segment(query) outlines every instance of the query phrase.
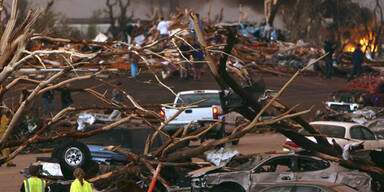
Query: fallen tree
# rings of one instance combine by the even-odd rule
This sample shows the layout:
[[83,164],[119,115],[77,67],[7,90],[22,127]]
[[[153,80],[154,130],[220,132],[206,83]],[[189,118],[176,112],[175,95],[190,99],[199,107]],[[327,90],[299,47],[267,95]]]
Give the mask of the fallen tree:
[[[72,78],[63,78],[65,74],[72,73],[73,69],[86,64],[98,62],[100,57],[107,57],[113,55],[121,56],[126,54],[135,55],[141,58],[150,72],[155,76],[158,83],[174,94],[174,91],[160,80],[147,58],[154,55],[170,61],[173,60],[150,48],[163,42],[180,40],[186,41],[176,33],[167,38],[160,39],[138,48],[122,42],[108,42],[98,43],[87,41],[76,41],[38,36],[33,37],[29,28],[38,16],[38,12],[28,17],[23,26],[15,27],[12,20],[17,14],[15,6],[10,22],[3,34],[0,44],[2,71],[0,75],[0,83],[2,87],[1,98],[5,97],[6,93],[23,80],[32,83],[34,87],[33,91],[20,104],[13,112],[7,129],[0,141],[1,149],[11,146],[16,147],[11,154],[0,159],[0,165],[13,158],[30,144],[70,137],[77,138],[86,137],[109,130],[123,123],[129,122],[133,119],[140,119],[150,124],[145,115],[160,119],[156,112],[140,105],[129,93],[109,82],[96,78],[103,70]],[[170,136],[162,130],[169,122],[189,106],[183,106],[175,116],[163,122],[147,140],[144,154],[136,154],[125,150],[119,147],[111,147],[107,149],[123,154],[131,159],[130,163],[121,168],[90,179],[94,183],[101,188],[111,189],[121,187],[118,182],[128,180],[137,182],[150,180],[155,172],[155,168],[159,163],[171,168],[165,172],[160,172],[160,185],[156,186],[159,191],[174,184],[171,173],[184,172],[211,164],[205,162],[190,162],[190,158],[201,157],[207,151],[213,149],[218,146],[238,139],[251,132],[266,126],[270,126],[299,145],[319,156],[339,162],[350,167],[382,176],[383,170],[372,162],[357,162],[341,159],[341,153],[337,146],[328,142],[326,138],[299,116],[309,113],[311,109],[296,112],[297,106],[288,107],[278,102],[278,98],[295,78],[307,68],[322,58],[315,60],[302,69],[297,71],[292,77],[281,89],[276,96],[268,99],[266,103],[259,102],[245,86],[241,86],[227,70],[227,57],[235,57],[232,53],[237,38],[235,33],[230,30],[225,32],[227,39],[224,49],[219,51],[221,55],[218,67],[215,59],[210,54],[215,46],[206,42],[200,27],[195,27],[198,38],[211,72],[222,89],[230,89],[240,97],[246,105],[242,107],[229,109],[240,113],[250,121],[240,125],[229,135],[216,140],[209,140],[194,148],[187,148],[184,143],[201,137],[208,132],[217,124],[224,123],[220,121],[192,132],[180,129]],[[47,137],[42,136],[50,127],[55,126],[56,122],[70,119],[65,114],[78,110],[74,107],[65,108],[58,113],[34,134],[17,141],[10,139],[17,124],[30,102],[43,92],[61,87],[67,83],[92,78],[105,85],[119,89],[130,102],[130,105],[114,102],[102,93],[85,86],[82,91],[99,99],[101,103],[116,107],[124,113],[125,117],[120,120],[89,132],[78,132],[73,126],[71,131],[66,132],[62,131]],[[8,83],[8,78],[27,62],[33,60],[34,65],[38,64],[45,67],[42,57],[52,54],[56,55],[55,59],[63,61],[67,65],[61,66],[62,70],[40,81],[26,78],[17,78]],[[58,43],[76,43],[86,46],[98,46],[99,50],[87,54],[75,51],[61,50],[26,50],[26,45],[31,39],[35,40],[43,38]],[[297,132],[295,127],[291,126],[291,122],[295,122],[315,136],[317,143],[311,141]],[[153,148],[152,144],[159,135],[165,136],[166,140],[158,149]],[[190,16],[196,26],[200,25],[195,14],[190,11]],[[118,43],[124,46],[132,46],[130,50],[126,49],[120,49],[113,46]],[[260,117],[267,114],[273,116],[273,119],[260,121]],[[252,80],[246,86],[254,86]],[[172,51],[178,52],[177,44]],[[274,108],[274,113],[268,110]],[[129,109],[133,107],[136,111]]]

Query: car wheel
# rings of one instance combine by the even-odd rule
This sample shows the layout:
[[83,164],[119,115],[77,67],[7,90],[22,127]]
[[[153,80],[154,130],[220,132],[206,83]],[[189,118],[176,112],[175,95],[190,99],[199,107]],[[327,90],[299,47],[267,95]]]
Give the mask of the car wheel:
[[65,178],[69,179],[73,179],[73,171],[77,168],[82,168],[86,172],[88,168],[91,163],[91,154],[87,146],[82,143],[78,142],[69,142],[71,143],[66,143],[66,144],[53,151],[52,156],[58,160],[60,164],[61,168],[61,170]]

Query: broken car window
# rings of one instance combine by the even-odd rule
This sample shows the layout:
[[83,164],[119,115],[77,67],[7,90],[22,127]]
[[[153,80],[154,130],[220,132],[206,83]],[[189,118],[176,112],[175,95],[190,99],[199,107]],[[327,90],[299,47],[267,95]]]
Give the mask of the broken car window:
[[254,171],[258,173],[263,172],[288,172],[292,171],[292,162],[291,158],[287,157],[281,157],[279,158],[275,158],[266,162],[258,167],[258,168]]
[[327,168],[331,165],[329,163],[325,161],[308,158],[298,157],[298,162],[297,167],[298,165],[298,170],[299,172],[312,171],[322,170]]

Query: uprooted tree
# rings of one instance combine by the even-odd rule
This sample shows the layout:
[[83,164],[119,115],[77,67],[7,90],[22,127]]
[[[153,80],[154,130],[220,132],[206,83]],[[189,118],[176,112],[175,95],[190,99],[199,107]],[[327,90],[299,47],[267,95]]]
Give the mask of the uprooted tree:
[[[341,158],[342,153],[337,143],[330,144],[325,137],[299,116],[306,113],[310,110],[299,112],[295,112],[296,106],[290,108],[280,103],[277,99],[288,85],[302,71],[314,63],[309,63],[306,68],[298,71],[282,88],[277,95],[264,104],[258,102],[256,97],[252,97],[252,92],[247,91],[246,87],[241,87],[238,83],[226,70],[226,60],[231,53],[232,47],[236,41],[235,33],[230,31],[228,33],[227,44],[223,51],[225,54],[221,57],[219,66],[216,66],[214,59],[209,55],[210,51],[204,37],[199,29],[197,29],[198,38],[206,57],[207,62],[213,75],[222,89],[232,89],[246,104],[244,107],[231,109],[237,111],[250,120],[250,123],[245,123],[237,127],[230,135],[217,140],[211,140],[203,143],[195,148],[177,148],[177,144],[197,138],[211,129],[214,125],[203,128],[197,133],[186,134],[182,129],[178,130],[175,134],[169,137],[168,141],[156,150],[150,153],[148,149],[143,155],[134,154],[117,147],[110,147],[109,149],[123,154],[130,157],[134,161],[120,170],[114,171],[91,179],[90,181],[97,183],[103,183],[121,178],[126,174],[126,178],[136,180],[139,176],[134,172],[137,170],[146,170],[152,173],[155,171],[151,165],[161,163],[167,166],[175,167],[200,166],[204,163],[194,162],[185,162],[186,159],[199,156],[205,152],[217,146],[237,139],[252,131],[268,125],[272,126],[275,130],[289,138],[299,145],[310,151],[315,155],[330,160],[338,162],[343,165],[354,169],[358,169],[369,173],[377,179],[382,181],[382,177],[383,169],[373,162],[366,160],[356,161],[346,160]],[[292,124],[293,121],[315,136],[317,143],[309,140],[298,132]],[[173,117],[164,122],[157,130],[148,141],[146,149],[150,148],[150,141],[159,134],[166,124],[174,118]],[[166,173],[160,175],[160,181],[164,188],[169,187],[170,182],[167,182]],[[276,117],[270,120],[259,121],[260,117],[267,114]],[[190,12],[196,26],[199,22],[193,12]],[[271,113],[267,108],[275,108],[275,111],[280,111],[280,113]],[[184,110],[186,106],[179,109]]]
[[[66,39],[54,38],[38,35],[33,35],[31,27],[40,15],[41,10],[29,13],[22,25],[16,26],[17,10],[17,0],[14,0],[11,17],[2,35],[0,43],[0,81],[1,87],[0,98],[2,102],[13,87],[26,82],[34,86],[32,90],[15,108],[7,106],[5,102],[2,107],[11,112],[10,120],[6,130],[0,140],[0,148],[13,147],[12,153],[0,159],[0,164],[4,164],[8,160],[13,158],[24,149],[32,144],[70,137],[77,138],[86,137],[106,131],[135,119],[139,119],[153,127],[146,117],[150,116],[160,120],[159,116],[155,111],[148,109],[136,102],[130,94],[118,87],[97,77],[103,70],[73,77],[64,75],[74,73],[74,69],[87,65],[99,63],[99,58],[128,54],[135,55],[144,61],[146,70],[152,72],[159,84],[175,94],[171,88],[160,81],[147,58],[154,55],[172,61],[172,58],[167,58],[152,48],[164,41],[172,42],[173,47],[161,50],[179,52],[176,41],[186,41],[177,33],[169,37],[156,40],[140,47],[136,47],[122,42],[106,42],[100,43],[88,41],[77,41]],[[341,152],[336,144],[331,144],[315,129],[299,116],[311,110],[296,112],[297,106],[288,107],[279,102],[278,98],[289,84],[303,69],[298,71],[276,95],[264,103],[260,103],[250,90],[254,83],[249,81],[246,86],[242,86],[234,76],[227,72],[226,63],[229,56],[233,57],[232,49],[236,41],[236,33],[230,30],[223,31],[227,37],[226,47],[219,53],[223,53],[219,60],[219,66],[211,55],[213,45],[208,45],[199,27],[195,28],[199,42],[206,57],[207,63],[212,74],[222,89],[230,89],[244,101],[245,106],[228,109],[239,112],[251,122],[238,125],[230,135],[216,140],[209,140],[194,148],[185,147],[184,143],[190,140],[197,139],[205,134],[217,124],[222,123],[219,121],[190,133],[181,128],[172,135],[168,135],[163,130],[168,123],[189,106],[183,106],[179,108],[179,112],[156,128],[153,134],[148,136],[145,149],[143,154],[135,154],[118,147],[110,147],[109,149],[123,154],[133,160],[123,167],[90,179],[94,183],[103,188],[125,187],[118,182],[128,180],[137,181],[150,179],[155,172],[155,166],[161,163],[171,172],[175,169],[186,169],[191,170],[209,164],[205,162],[190,162],[190,158],[199,157],[205,152],[225,143],[238,139],[252,131],[268,125],[278,132],[286,136],[299,145],[319,156],[339,162],[350,167],[371,173],[382,179],[383,169],[373,162],[364,161],[364,163],[341,159]],[[130,102],[130,105],[114,102],[103,94],[88,87],[83,88],[84,94],[89,94],[99,99],[101,103],[115,109],[121,110],[125,117],[119,120],[89,132],[81,132],[76,130],[74,125],[69,125],[69,129],[62,129],[60,122],[67,121],[71,118],[68,114],[83,111],[93,107],[83,108],[68,107],[55,114],[39,128],[36,133],[19,138],[12,137],[17,130],[17,124],[26,113],[33,100],[46,91],[59,88],[67,83],[90,78],[94,79],[103,84],[120,89]],[[28,64],[45,68],[46,64],[43,58],[49,55],[56,55],[55,59],[63,63],[61,70],[48,76],[43,80],[36,80],[23,76],[14,76],[21,66]],[[73,49],[47,49],[31,50],[27,49],[27,44],[42,40],[56,45],[79,44],[90,47],[98,47],[91,53],[84,54]],[[311,141],[302,135],[298,133],[292,122],[296,123],[315,136],[317,143]],[[159,177],[160,187],[168,188],[173,182],[172,177],[162,171]],[[153,142],[160,134],[167,139],[159,148],[153,148]],[[267,114],[275,117],[269,120],[259,121],[260,117]],[[55,126],[61,128],[47,136],[43,135]],[[195,24],[198,27],[198,21],[195,13],[189,12]],[[131,50],[116,48],[115,43],[124,46],[131,46]]]

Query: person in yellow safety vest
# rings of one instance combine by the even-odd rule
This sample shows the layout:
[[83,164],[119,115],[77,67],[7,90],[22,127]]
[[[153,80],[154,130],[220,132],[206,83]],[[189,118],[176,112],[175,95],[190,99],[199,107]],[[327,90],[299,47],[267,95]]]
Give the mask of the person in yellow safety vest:
[[84,171],[80,168],[76,168],[73,174],[76,179],[72,182],[70,189],[70,192],[91,192],[93,191],[91,185],[84,179],[85,175]]
[[29,170],[31,177],[24,181],[20,189],[20,192],[48,192],[49,190],[45,180],[38,178],[38,175],[40,170],[39,166],[34,165],[30,165]]
[[[7,128],[7,125],[9,121],[8,116],[9,118],[10,113],[8,111],[6,114],[4,113],[1,114],[0,127],[0,138],[2,137],[5,132]],[[7,156],[11,153],[10,152],[9,148],[5,148],[1,150],[1,153],[2,157],[9,157]],[[13,167],[17,165],[15,164],[14,164],[11,160],[6,163],[8,167]]]

